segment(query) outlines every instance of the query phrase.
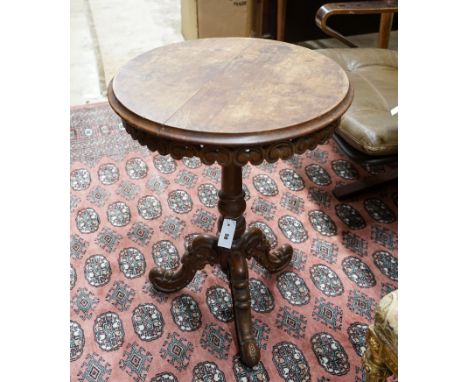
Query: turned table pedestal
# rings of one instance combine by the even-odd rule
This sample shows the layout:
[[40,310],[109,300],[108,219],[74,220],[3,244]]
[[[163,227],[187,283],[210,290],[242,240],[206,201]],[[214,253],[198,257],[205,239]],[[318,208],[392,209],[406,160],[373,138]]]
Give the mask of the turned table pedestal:
[[246,207],[242,185],[242,166],[249,162],[257,166],[265,160],[271,163],[311,149],[328,139],[352,101],[352,92],[345,72],[331,60],[308,49],[276,41],[247,38],[218,38],[187,41],[155,49],[133,59],[120,70],[109,85],[108,94],[110,105],[121,118],[128,133],[152,151],[178,159],[196,156],[207,166],[217,162],[222,166],[222,179],[218,207],[220,215],[217,227],[220,232],[224,219],[229,219],[235,228],[230,248],[221,247],[215,235],[200,235],[195,238],[182,258],[182,267],[174,272],[153,267],[148,276],[154,288],[164,292],[174,292],[188,285],[196,273],[207,265],[219,264],[230,280],[240,357],[247,366],[254,366],[260,361],[260,352],[252,333],[248,268],[247,259],[254,258],[269,271],[276,272],[288,266],[293,250],[289,244],[272,253],[269,244],[261,230],[256,228],[247,230],[243,214]]

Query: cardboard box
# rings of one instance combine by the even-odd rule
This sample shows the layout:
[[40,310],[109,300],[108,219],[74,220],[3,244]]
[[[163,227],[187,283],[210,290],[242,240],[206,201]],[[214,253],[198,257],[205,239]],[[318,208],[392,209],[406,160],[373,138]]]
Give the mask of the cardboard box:
[[181,0],[182,32],[185,39],[190,39],[214,37],[243,37],[249,35],[249,27],[248,0]]

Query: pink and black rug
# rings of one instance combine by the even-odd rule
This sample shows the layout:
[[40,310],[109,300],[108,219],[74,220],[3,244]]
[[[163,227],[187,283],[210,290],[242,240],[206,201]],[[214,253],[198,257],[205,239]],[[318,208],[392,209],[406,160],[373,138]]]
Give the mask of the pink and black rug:
[[231,297],[226,277],[219,268],[208,267],[198,273],[190,285],[178,293],[166,294],[155,291],[147,281],[147,274],[155,264],[170,269],[177,268],[186,245],[198,233],[216,233],[217,189],[220,185],[220,166],[203,166],[197,158],[185,158],[181,161],[149,152],[128,136],[117,117],[105,103],[75,108],[71,111],[71,211],[70,278],[71,300],[70,341],[71,380],[92,382],[119,381],[183,382],[188,381],[318,381],[364,381],[365,377],[360,358],[364,351],[366,330],[373,318],[375,307],[381,297],[397,287],[397,191],[395,186],[364,194],[348,202],[338,202],[331,193],[336,184],[350,182],[371,172],[387,171],[384,167],[362,168],[346,159],[336,148],[333,141],[286,161],[258,166],[245,166],[243,170],[247,203],[246,223],[263,229],[273,248],[288,242],[294,249],[293,261],[285,271],[272,275],[253,260],[250,264],[250,283],[255,334],[262,353],[261,363],[253,369],[244,367],[237,356]]

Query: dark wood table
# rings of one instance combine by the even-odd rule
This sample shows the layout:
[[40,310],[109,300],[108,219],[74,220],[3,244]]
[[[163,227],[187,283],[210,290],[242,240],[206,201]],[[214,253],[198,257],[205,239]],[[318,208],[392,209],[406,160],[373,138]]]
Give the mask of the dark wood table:
[[242,361],[249,366],[255,366],[260,360],[260,352],[252,333],[248,268],[247,259],[254,258],[269,271],[276,272],[285,268],[291,259],[292,247],[284,244],[278,251],[270,252],[270,245],[259,228],[247,229],[243,214],[246,207],[242,185],[242,166],[249,162],[257,166],[264,161],[273,162],[303,153],[328,139],[352,101],[352,91],[345,72],[331,60],[308,49],[276,41],[247,38],[218,38],[187,41],[155,49],[133,59],[122,68],[109,85],[108,94],[110,105],[121,118],[125,127],[132,137],[153,151],[179,159],[196,156],[207,166],[217,162],[222,166],[222,176],[218,207],[220,213],[218,233],[226,218],[236,222],[231,249],[218,246],[218,236],[200,235],[195,238],[182,259],[182,266],[175,273],[154,267],[148,276],[155,289],[165,292],[174,292],[188,285],[196,273],[207,265],[219,264],[230,280],[239,350]]

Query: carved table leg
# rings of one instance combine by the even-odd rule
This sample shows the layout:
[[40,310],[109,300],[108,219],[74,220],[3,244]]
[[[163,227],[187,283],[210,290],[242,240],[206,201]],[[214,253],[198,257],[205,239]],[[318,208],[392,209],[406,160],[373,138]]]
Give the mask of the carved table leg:
[[250,367],[255,366],[260,360],[260,352],[255,339],[252,334],[251,311],[251,306],[248,269],[247,262],[243,253],[237,251],[230,254],[229,261],[230,278],[231,290],[233,301],[235,320],[240,356],[244,364]]
[[286,244],[282,246],[277,250],[272,252],[270,250],[270,246],[262,231],[257,228],[253,228],[246,232],[241,239],[242,243],[240,244],[248,258],[253,257],[265,268],[272,273],[280,271],[286,267],[289,263],[291,261],[293,250],[291,246]]
[[228,218],[236,221],[236,227],[234,235],[234,241],[231,250],[219,249],[219,256],[221,265],[224,270],[228,272],[231,285],[231,291],[233,299],[237,336],[240,356],[243,363],[250,367],[254,366],[260,361],[260,352],[252,333],[251,313],[249,281],[248,270],[246,258],[247,256],[242,245],[246,225],[243,213],[246,207],[245,196],[242,186],[242,168],[239,166],[231,165],[222,167],[222,172],[221,189],[219,193],[219,199],[218,206],[221,216],[218,223],[219,230],[221,229],[224,218]]
[[242,188],[242,167],[231,165],[222,167],[221,189],[218,194],[219,195],[218,208],[221,215],[218,221],[218,229],[220,232],[224,218],[228,218],[236,221],[236,228],[234,236],[234,240],[239,239],[245,231],[246,225],[245,219],[242,213],[246,210],[245,194]]
[[216,250],[217,246],[217,237],[206,235],[200,235],[195,238],[182,258],[181,262],[182,266],[176,272],[170,271],[160,268],[152,268],[149,274],[149,279],[155,289],[164,292],[172,292],[180,290],[190,283],[197,271],[203,269],[206,264],[216,264],[218,259]]
[[218,248],[217,243],[218,237],[205,235],[197,236],[181,260],[182,266],[176,272],[155,268],[150,271],[149,278],[155,289],[165,292],[173,292],[184,288],[193,278],[197,270],[201,269],[207,264],[219,264],[230,280],[240,357],[245,366],[254,367],[260,360],[260,352],[252,333],[251,310],[251,302],[247,259],[253,257],[271,272],[276,272],[287,266],[292,256],[292,248],[288,245],[283,246],[277,251],[270,253],[270,246],[262,231],[258,229],[252,229],[245,233],[246,223],[243,215],[246,205],[242,188],[242,167],[233,165],[222,167],[222,178],[218,206],[221,215],[218,224],[218,230],[221,230],[224,219],[228,218],[236,221],[236,226],[231,249]]

